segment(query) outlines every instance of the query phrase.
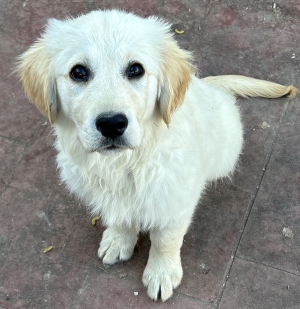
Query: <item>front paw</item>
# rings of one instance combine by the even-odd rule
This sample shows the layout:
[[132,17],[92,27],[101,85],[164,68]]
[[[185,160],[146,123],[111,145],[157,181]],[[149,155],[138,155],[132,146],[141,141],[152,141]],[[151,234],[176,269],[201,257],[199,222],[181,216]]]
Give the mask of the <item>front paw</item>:
[[147,291],[148,295],[152,300],[156,301],[160,295],[163,302],[172,296],[174,289],[179,286],[183,275],[183,272],[180,259],[180,255],[170,259],[170,258],[159,257],[154,255],[150,256],[143,274],[143,284],[147,287]]
[[130,259],[133,253],[138,237],[136,231],[120,228],[113,227],[109,227],[104,231],[103,235],[98,252],[98,256],[103,262],[105,264],[111,265],[121,261],[125,261]]

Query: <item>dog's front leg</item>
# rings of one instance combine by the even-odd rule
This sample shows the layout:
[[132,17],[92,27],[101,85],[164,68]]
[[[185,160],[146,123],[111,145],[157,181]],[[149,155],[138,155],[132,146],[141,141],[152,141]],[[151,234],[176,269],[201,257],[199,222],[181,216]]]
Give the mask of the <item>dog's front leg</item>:
[[121,261],[125,261],[130,259],[133,253],[134,248],[137,242],[138,236],[139,231],[135,229],[131,229],[127,227],[114,225],[108,227],[104,232],[98,251],[98,255],[102,260],[104,264],[111,265]]
[[150,231],[151,247],[147,264],[143,274],[143,283],[147,288],[148,296],[152,299],[156,301],[160,295],[163,302],[173,295],[173,289],[177,287],[180,283],[183,275],[182,265],[181,267],[180,249],[182,245],[183,239],[189,225],[189,223],[178,226],[169,226],[163,229],[154,229]]

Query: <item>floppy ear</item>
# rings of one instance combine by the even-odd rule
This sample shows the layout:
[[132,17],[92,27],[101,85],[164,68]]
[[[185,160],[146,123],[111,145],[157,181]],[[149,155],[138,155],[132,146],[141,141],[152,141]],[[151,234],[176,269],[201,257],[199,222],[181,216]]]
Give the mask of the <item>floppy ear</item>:
[[161,90],[159,98],[159,108],[163,119],[166,124],[169,125],[171,121],[171,117],[173,113],[183,102],[185,94],[190,82],[193,69],[191,62],[192,57],[190,53],[179,48],[176,42],[171,38],[168,39],[169,42],[165,46],[163,56],[163,65],[164,65]]
[[29,99],[39,110],[42,114],[49,118],[51,125],[55,122],[57,115],[57,98],[55,81],[53,76],[51,76],[50,67],[50,56],[44,43],[43,40],[39,40],[34,44],[24,53],[18,58],[18,62],[16,70],[20,76],[25,92]]

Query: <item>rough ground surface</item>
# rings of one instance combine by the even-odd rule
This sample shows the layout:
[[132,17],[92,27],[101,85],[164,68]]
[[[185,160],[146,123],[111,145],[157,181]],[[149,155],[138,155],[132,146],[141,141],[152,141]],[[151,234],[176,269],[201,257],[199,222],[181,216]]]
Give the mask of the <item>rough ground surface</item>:
[[[208,189],[198,208],[182,249],[182,258],[185,275],[181,285],[167,303],[153,303],[147,296],[141,281],[142,272],[146,264],[149,245],[147,236],[141,238],[132,260],[106,269],[97,258],[96,253],[103,229],[100,224],[93,227],[84,207],[71,197],[60,183],[56,172],[50,125],[27,100],[15,75],[11,75],[16,57],[35,41],[47,19],[85,12],[98,8],[122,8],[146,16],[154,13],[185,29],[185,34],[175,36],[183,48],[193,51],[201,75],[240,74],[273,80],[285,84],[292,83],[300,87],[299,60],[300,4],[298,0],[261,1],[165,0],[66,1],[52,0],[1,0],[0,5],[0,65],[1,69],[0,92],[0,309],[49,308],[53,309],[70,308],[186,308],[259,309],[300,308],[300,141],[300,98],[293,101],[284,98],[271,101],[260,99],[238,101],[245,126],[245,145],[239,168],[230,183],[222,182]],[[51,252],[43,253],[43,249],[51,244],[54,248]]]

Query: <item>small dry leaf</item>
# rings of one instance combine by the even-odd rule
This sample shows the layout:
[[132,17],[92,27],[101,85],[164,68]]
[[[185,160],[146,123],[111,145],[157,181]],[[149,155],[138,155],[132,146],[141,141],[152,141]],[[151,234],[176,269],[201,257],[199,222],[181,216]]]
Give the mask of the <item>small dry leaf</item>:
[[45,253],[46,253],[52,250],[53,248],[53,246],[50,246],[46,248],[42,251]]
[[97,222],[100,218],[101,217],[93,217],[92,220],[92,225],[95,226]]
[[178,34],[183,34],[184,32],[184,30],[181,30],[175,29],[175,33]]

